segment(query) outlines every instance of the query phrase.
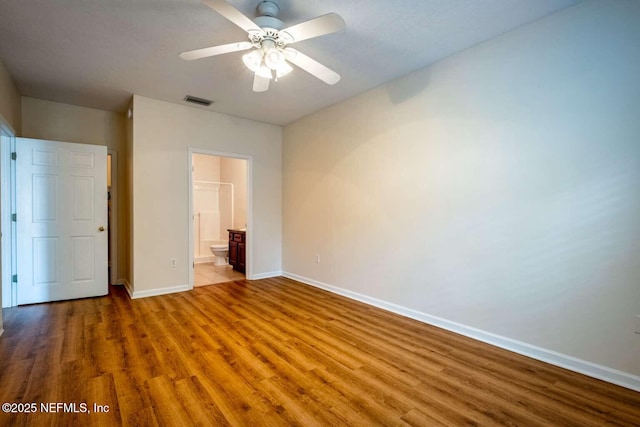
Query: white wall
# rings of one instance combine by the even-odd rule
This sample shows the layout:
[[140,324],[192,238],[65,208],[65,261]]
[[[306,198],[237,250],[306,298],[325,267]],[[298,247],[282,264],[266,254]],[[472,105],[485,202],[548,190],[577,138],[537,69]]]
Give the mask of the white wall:
[[453,56],[432,66],[285,126],[283,154],[283,270],[310,282],[340,288],[483,331],[635,375],[640,375],[640,335],[633,333],[633,316],[640,314],[640,83],[640,1],[588,1]]
[[[189,208],[188,204],[189,148],[251,156],[253,179],[253,223],[247,232],[251,235],[247,250],[252,257],[248,260],[253,275],[267,275],[281,270],[281,187],[282,128],[276,126],[142,97],[135,95],[134,100],[133,137],[133,227],[133,295],[143,295],[180,289],[188,285],[189,270],[188,259]],[[177,267],[170,268],[170,258],[177,258]]]

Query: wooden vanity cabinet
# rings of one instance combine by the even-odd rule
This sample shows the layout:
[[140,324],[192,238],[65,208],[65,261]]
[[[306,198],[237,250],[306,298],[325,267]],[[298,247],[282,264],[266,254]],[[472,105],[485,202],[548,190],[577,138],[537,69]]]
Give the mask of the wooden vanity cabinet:
[[229,229],[229,264],[233,266],[233,269],[245,273],[246,265],[246,232],[244,231]]

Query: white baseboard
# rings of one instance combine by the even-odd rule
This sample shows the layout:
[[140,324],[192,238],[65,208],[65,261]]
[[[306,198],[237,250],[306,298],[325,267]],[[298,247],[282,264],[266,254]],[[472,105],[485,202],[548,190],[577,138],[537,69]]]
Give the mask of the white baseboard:
[[[120,281],[127,291],[131,299],[135,299],[180,292],[192,290],[194,288],[187,285],[183,285],[164,288],[159,288],[140,291],[135,291],[126,279],[121,279]],[[247,280],[256,280],[269,278],[282,276],[282,271],[277,271],[275,272],[261,273],[253,275],[253,276]]]
[[191,288],[187,285],[183,285],[164,288],[159,288],[140,291],[135,291],[128,281],[126,279],[122,279],[122,283],[127,291],[131,299],[136,299],[149,297],[153,296],[169,294],[191,290]]
[[155,296],[175,293],[187,291],[192,290],[188,285],[181,285],[177,286],[162,288],[158,288],[139,291],[133,291],[131,298],[134,299],[150,297]]
[[195,264],[206,263],[210,263],[215,261],[215,257],[213,256],[209,256],[211,257],[199,257],[194,259]]
[[127,279],[122,279],[122,284],[125,288],[127,292],[129,295],[129,297],[133,299],[133,291],[132,287],[128,281]]
[[282,276],[358,301],[459,334],[541,361],[605,381],[640,392],[640,377],[601,365],[522,342],[464,325],[388,302],[291,273],[283,271]]
[[270,272],[264,273],[254,274],[250,277],[247,277],[247,280],[257,280],[270,278],[282,276],[284,272],[280,271],[276,271],[274,272]]

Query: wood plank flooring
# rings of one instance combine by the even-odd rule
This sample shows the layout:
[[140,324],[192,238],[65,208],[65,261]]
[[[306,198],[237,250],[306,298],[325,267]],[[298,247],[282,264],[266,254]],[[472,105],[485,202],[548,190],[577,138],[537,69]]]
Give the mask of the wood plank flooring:
[[[4,309],[5,333],[0,339],[0,402],[37,403],[38,414],[0,413],[1,426],[79,425],[184,426],[198,425],[277,426],[393,426],[474,425],[563,426],[640,425],[640,393],[592,379],[359,303],[283,278],[254,281],[236,281],[174,294],[131,301],[123,289],[116,287],[105,297]],[[86,403],[91,413],[56,412],[42,413],[41,404],[57,403]],[[94,403],[110,409],[105,413],[94,413]]]

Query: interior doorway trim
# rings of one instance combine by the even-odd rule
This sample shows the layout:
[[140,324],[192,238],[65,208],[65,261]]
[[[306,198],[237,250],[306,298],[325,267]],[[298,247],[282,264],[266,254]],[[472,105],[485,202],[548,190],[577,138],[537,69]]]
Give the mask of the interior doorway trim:
[[254,249],[253,240],[253,182],[252,178],[253,172],[253,161],[252,156],[234,153],[225,152],[189,147],[188,153],[188,232],[189,274],[189,279],[188,290],[194,289],[194,227],[193,194],[194,187],[193,178],[193,154],[199,154],[230,158],[241,159],[247,161],[247,189],[246,243],[247,247],[246,252],[246,268],[245,275],[248,280],[252,280],[253,270]]
[[119,231],[118,224],[118,158],[118,151],[109,149],[107,153],[111,156],[111,168],[110,172],[111,180],[111,201],[110,236],[109,246],[111,266],[109,266],[110,272],[110,285],[114,285],[122,282],[122,279],[118,279],[118,235]]
[[[13,224],[11,220],[11,215],[13,211],[12,192],[12,171],[13,167],[11,159],[11,153],[15,139],[15,131],[4,118],[0,113],[0,133],[2,142],[0,145],[0,233],[2,233],[0,248],[0,306],[5,307],[12,307],[17,305],[17,295],[14,284],[11,279],[14,272],[14,259],[13,255],[14,237]],[[0,332],[2,329],[2,322],[0,322]]]

